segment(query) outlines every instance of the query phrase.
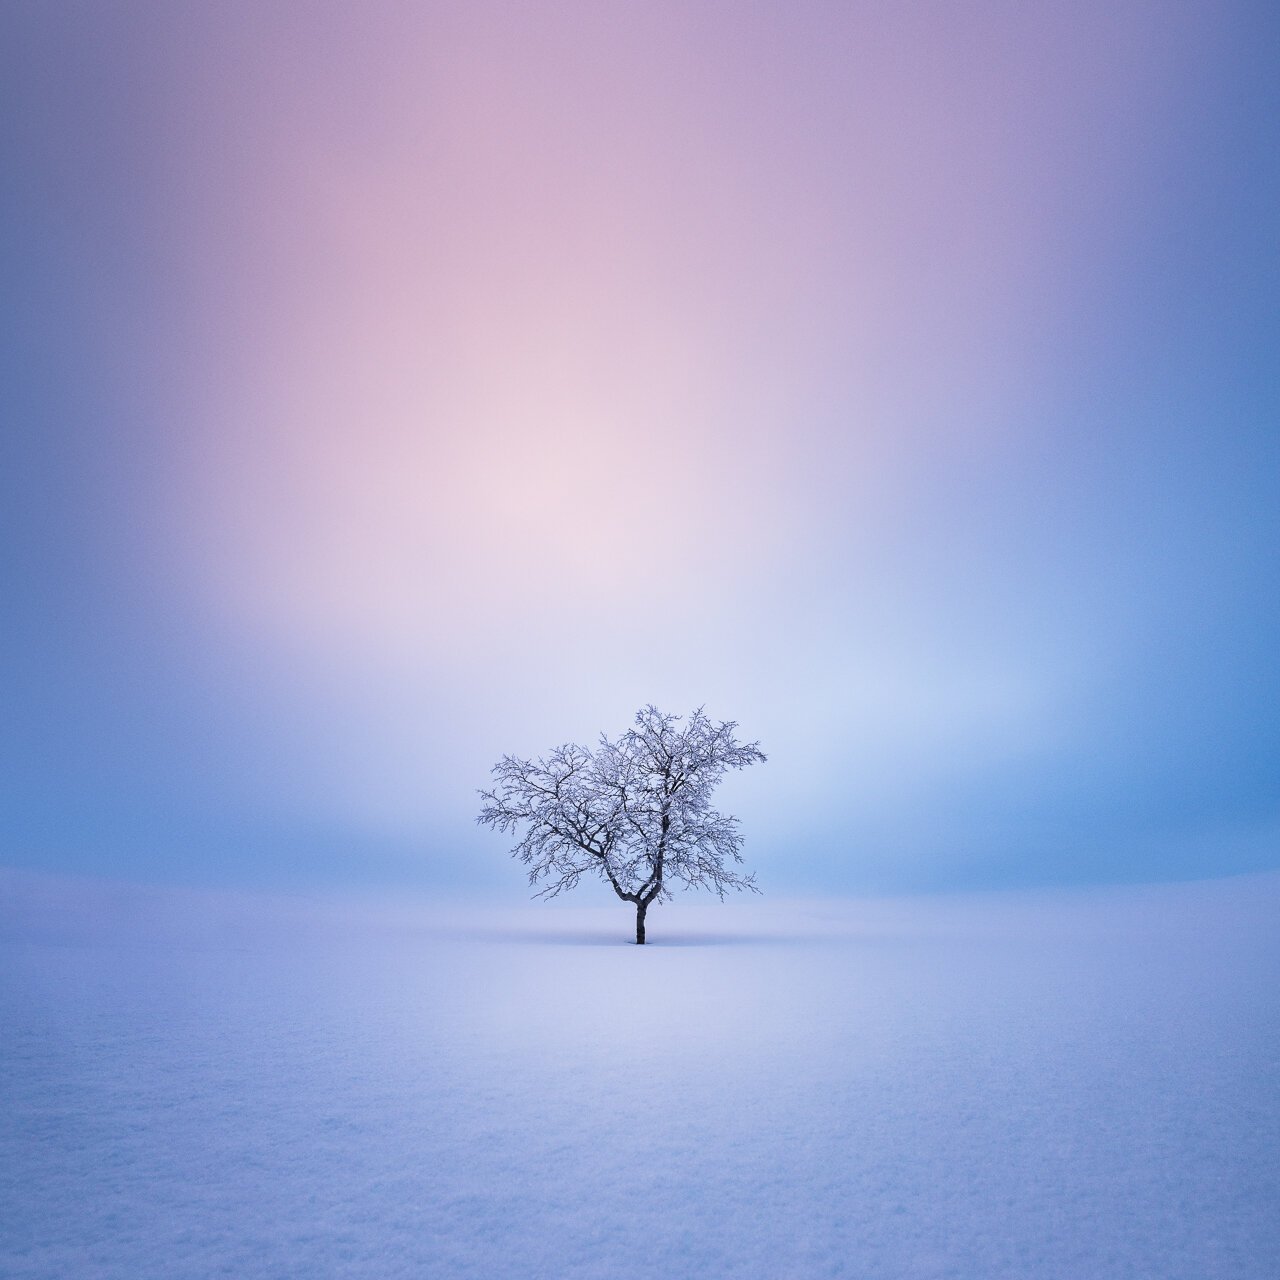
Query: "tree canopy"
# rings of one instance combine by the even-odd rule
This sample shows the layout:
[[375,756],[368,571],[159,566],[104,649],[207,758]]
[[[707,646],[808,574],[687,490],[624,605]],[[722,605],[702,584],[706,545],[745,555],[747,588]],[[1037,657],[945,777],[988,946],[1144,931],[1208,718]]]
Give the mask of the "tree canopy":
[[757,891],[754,875],[740,873],[742,840],[737,820],[711,807],[711,794],[726,772],[766,760],[758,744],[737,742],[735,721],[713,723],[701,707],[686,718],[663,713],[650,704],[636,714],[632,727],[614,741],[602,734],[595,750],[567,743],[534,760],[507,755],[493,768],[493,788],[480,792],[484,803],[477,821],[505,833],[523,832],[511,853],[526,865],[537,896],[552,897],[575,886],[584,874],[606,878],[620,899],[636,904],[638,942],[645,942],[645,913],[652,902],[670,899],[672,884],[709,889],[723,899],[728,889]]

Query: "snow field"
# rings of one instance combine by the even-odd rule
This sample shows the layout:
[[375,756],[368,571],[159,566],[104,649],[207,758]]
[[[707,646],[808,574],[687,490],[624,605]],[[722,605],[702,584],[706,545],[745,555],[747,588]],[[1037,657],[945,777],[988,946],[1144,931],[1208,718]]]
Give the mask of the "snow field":
[[1280,876],[1156,888],[867,902],[679,903],[653,910],[648,948],[629,945],[626,907],[360,906],[84,886],[9,876],[0,915],[0,1273],[8,1277],[611,1277],[640,1274],[719,1277],[1273,1277],[1280,1252]]

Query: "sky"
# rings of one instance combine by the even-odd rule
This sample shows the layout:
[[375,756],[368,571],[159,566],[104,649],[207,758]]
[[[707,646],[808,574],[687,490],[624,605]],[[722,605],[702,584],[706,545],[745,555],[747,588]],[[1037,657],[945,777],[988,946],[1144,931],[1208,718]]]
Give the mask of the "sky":
[[0,505],[0,862],[19,868],[182,884],[399,887],[523,893],[520,870],[474,818],[493,761],[621,731],[642,704],[736,720],[770,762],[723,785],[765,891],[839,893],[1187,879],[1280,867],[1280,77],[1280,16],[1266,3],[1001,3],[77,4],[12,2],[0,18],[0,172],[3,253]]

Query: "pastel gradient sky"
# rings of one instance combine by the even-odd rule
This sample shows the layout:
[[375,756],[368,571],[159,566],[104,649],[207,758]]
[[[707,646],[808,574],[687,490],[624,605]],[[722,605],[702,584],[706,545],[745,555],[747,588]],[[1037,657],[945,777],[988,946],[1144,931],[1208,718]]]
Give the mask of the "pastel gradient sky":
[[1280,13],[1273,4],[1099,3],[6,4],[0,24],[4,225],[2,855],[13,866],[183,882],[519,887],[500,840],[473,827],[477,789],[496,757],[621,730],[641,703],[737,719],[771,761],[724,786],[766,889],[813,892],[1182,878],[1280,866]]

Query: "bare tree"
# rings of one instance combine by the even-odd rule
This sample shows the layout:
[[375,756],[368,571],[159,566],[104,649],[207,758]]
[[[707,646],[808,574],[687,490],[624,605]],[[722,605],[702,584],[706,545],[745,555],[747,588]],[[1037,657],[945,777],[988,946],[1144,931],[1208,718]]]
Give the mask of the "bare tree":
[[766,759],[758,743],[740,744],[734,737],[736,722],[713,723],[700,708],[687,718],[663,714],[651,705],[637,713],[632,727],[614,742],[602,734],[595,752],[574,744],[562,745],[536,761],[507,755],[493,768],[494,787],[480,793],[484,803],[477,821],[505,834],[525,830],[512,852],[528,867],[529,884],[541,886],[535,896],[551,898],[575,886],[583,875],[598,874],[607,880],[621,900],[636,904],[636,944],[645,944],[645,916],[652,902],[670,899],[672,883],[708,888],[723,899],[728,889],[757,890],[753,875],[738,874],[742,843],[736,819],[711,808],[710,795],[727,770],[743,768]]

